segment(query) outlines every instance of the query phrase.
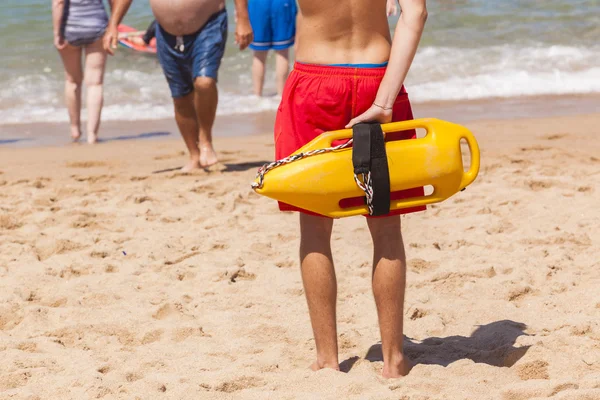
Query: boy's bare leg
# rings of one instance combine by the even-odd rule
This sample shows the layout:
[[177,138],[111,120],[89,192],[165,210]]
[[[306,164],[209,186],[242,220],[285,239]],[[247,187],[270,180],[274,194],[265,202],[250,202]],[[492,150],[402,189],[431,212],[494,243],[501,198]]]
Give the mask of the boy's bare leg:
[[301,236],[300,253],[302,278],[314,335],[317,354],[317,361],[310,367],[314,370],[329,368],[339,370],[336,321],[336,302],[337,288],[335,272],[332,257],[330,242],[333,223],[332,219],[300,213],[300,220]]
[[190,160],[182,169],[183,172],[187,172],[196,169],[200,169],[200,151],[198,147],[198,134],[199,130],[194,101],[194,93],[192,92],[184,96],[173,99],[174,103],[175,118],[181,134],[188,149]]
[[282,50],[276,50],[276,71],[277,93],[278,95],[282,95],[284,88],[289,72],[289,49]]
[[262,96],[264,83],[265,73],[266,65],[265,67],[268,51],[259,51],[257,50],[253,52],[252,72],[253,84],[253,91],[256,96]]
[[82,48],[74,46],[68,45],[59,52],[62,59],[65,71],[65,97],[70,120],[70,131],[72,139],[75,141],[79,140],[81,133],[81,123],[80,119],[81,101],[81,92],[83,77],[83,71],[81,61]]
[[85,66],[84,78],[87,90],[86,103],[88,114],[87,127],[88,143],[92,144],[97,142],[103,104],[103,81],[107,54],[103,48],[102,39],[99,39],[86,47]]
[[406,267],[405,252],[401,232],[400,216],[367,219],[374,245],[373,275],[372,279],[373,289],[378,314],[382,344],[382,351],[384,364],[382,375],[386,378],[393,378],[407,375],[410,369],[408,360],[403,354],[403,318],[404,298],[406,279]]
[[197,77],[194,82],[195,92],[195,100],[196,114],[198,118],[199,130],[200,166],[203,167],[208,167],[217,163],[218,159],[212,143],[212,130],[215,119],[218,101],[218,92],[216,82],[213,78],[207,77]]

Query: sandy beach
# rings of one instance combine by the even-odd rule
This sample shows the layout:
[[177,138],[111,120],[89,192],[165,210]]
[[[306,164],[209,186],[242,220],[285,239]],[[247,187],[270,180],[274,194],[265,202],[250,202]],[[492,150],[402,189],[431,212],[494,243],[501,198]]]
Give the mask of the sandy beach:
[[314,358],[314,344],[299,271],[297,215],[279,213],[274,201],[256,195],[249,187],[258,166],[273,159],[272,135],[218,138],[215,143],[223,164],[211,170],[186,175],[177,171],[186,158],[178,135],[155,141],[131,140],[111,141],[95,146],[79,145],[27,148],[0,148],[0,399],[362,399],[385,400],[466,399],[600,399],[600,196],[600,114],[546,118],[490,120],[466,123],[480,142],[482,169],[475,183],[449,200],[403,218],[408,270],[405,316],[406,353],[416,365],[405,379],[382,380],[377,320],[370,284],[371,241],[363,218],[340,219],[334,226],[333,243],[338,280],[338,320],[341,372],[307,370]]

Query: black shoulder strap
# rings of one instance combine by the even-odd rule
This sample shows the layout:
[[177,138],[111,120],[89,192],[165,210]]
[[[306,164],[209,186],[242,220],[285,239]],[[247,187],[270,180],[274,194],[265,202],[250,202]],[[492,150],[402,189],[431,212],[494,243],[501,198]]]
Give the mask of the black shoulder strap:
[[370,172],[373,192],[372,206],[373,208],[371,215],[376,216],[388,214],[390,210],[390,189],[389,170],[383,132],[379,123],[361,123],[353,126],[353,159],[354,173],[357,175]]

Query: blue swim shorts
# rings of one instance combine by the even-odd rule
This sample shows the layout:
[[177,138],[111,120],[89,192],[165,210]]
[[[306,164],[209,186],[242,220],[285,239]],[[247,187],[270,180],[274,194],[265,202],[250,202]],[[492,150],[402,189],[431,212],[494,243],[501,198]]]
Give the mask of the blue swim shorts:
[[270,49],[277,50],[282,50],[290,47],[294,44],[296,27],[296,19],[297,11],[296,0],[249,0],[248,5],[249,16],[254,35],[254,40],[249,47],[254,50],[261,50],[265,51]]
[[227,38],[228,24],[226,8],[214,14],[198,32],[189,35],[175,36],[168,33],[157,23],[156,30],[156,37],[157,55],[170,89],[173,98],[183,97],[194,90],[194,80],[198,77],[210,77],[216,81],[218,77],[218,71],[224,52]]

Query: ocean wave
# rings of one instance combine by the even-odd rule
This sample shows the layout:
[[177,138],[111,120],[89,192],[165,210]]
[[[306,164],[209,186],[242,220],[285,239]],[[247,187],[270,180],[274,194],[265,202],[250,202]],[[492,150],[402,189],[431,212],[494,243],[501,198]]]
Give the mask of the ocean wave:
[[[532,46],[505,45],[475,48],[423,47],[418,52],[406,82],[412,103],[432,101],[450,101],[527,96],[573,94],[600,93],[600,46],[581,47],[567,46]],[[103,120],[127,120],[173,118],[173,109],[168,87],[158,65],[136,65],[134,69],[128,69],[123,66],[110,70],[110,64],[105,80],[105,106],[103,110]],[[62,72],[45,67],[37,73],[18,76],[0,75],[0,125],[5,124],[40,122],[65,122],[69,119],[62,99],[63,83]],[[250,67],[242,55],[228,57],[219,77],[219,104],[217,112],[219,116],[277,110],[279,98],[275,96],[261,98],[248,94],[251,90]],[[275,81],[271,71],[266,81]],[[81,116],[85,120],[85,108]]]

